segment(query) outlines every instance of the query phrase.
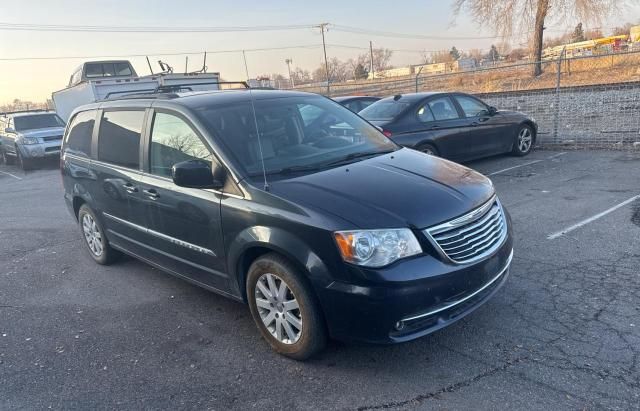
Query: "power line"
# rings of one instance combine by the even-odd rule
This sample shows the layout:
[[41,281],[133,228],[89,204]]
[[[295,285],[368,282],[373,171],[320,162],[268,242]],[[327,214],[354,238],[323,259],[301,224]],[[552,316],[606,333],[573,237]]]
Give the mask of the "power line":
[[242,49],[226,50],[204,51],[182,52],[154,53],[120,55],[104,55],[82,56],[55,56],[33,57],[0,58],[0,61],[16,61],[39,60],[54,60],[77,59],[117,58],[128,58],[154,56],[170,56],[193,55],[201,54],[205,52],[209,54],[239,53],[244,51],[247,52],[253,52],[270,51],[294,49],[312,49],[321,47],[320,43],[319,44],[306,45],[288,46],[264,48]]
[[88,26],[37,24],[27,24],[0,22],[0,30],[11,31],[43,31],[66,32],[103,32],[112,33],[116,32],[125,33],[200,33],[223,32],[248,32],[271,31],[292,30],[309,29],[314,27],[314,24],[304,25],[283,25],[261,26],[229,26],[223,27],[219,26],[207,27],[180,27],[136,26]]
[[331,25],[331,27],[334,31],[338,31],[356,34],[370,35],[382,37],[389,37],[411,39],[436,40],[466,40],[489,39],[505,38],[506,36],[497,35],[493,36],[451,36],[445,37],[441,36],[427,35],[414,34],[393,32],[374,30],[350,26],[340,25]]

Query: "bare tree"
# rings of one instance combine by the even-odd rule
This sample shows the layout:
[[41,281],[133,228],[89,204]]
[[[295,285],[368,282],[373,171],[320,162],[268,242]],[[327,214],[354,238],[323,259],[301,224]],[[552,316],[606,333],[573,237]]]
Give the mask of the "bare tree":
[[329,76],[326,76],[325,71],[325,66],[323,62],[320,66],[313,72],[313,77],[315,81],[322,81],[329,77],[329,82],[341,82],[353,78],[348,64],[335,57],[328,60],[327,64],[329,72]]
[[440,50],[442,51],[437,51],[432,53],[431,56],[431,61],[434,63],[447,63],[455,61],[449,50]]
[[522,33],[519,28],[524,27],[534,35],[531,37],[535,62],[532,75],[537,76],[542,73],[542,65],[543,33],[546,20],[560,21],[577,17],[581,22],[600,22],[628,1],[624,0],[454,0],[454,13],[457,17],[462,10],[466,10],[472,14],[478,24],[487,24],[492,27],[495,33],[506,38]]
[[[384,48],[373,48],[373,68],[375,72],[379,72],[393,68],[393,65],[391,63],[391,59],[393,54],[392,50]],[[370,67],[371,63],[371,57],[370,53],[366,53],[359,55],[357,60],[362,63],[364,67]]]

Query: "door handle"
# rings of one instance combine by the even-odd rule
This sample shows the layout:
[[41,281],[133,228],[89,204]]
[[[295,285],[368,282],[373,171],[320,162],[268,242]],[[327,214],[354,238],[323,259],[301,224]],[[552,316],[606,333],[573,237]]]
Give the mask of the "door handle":
[[441,127],[438,125],[432,125],[430,129],[438,129]]
[[472,122],[469,124],[474,127],[478,126],[479,123],[476,121]]
[[145,195],[151,199],[156,199],[160,196],[158,192],[154,189],[146,189],[142,191]]
[[134,185],[130,183],[127,183],[122,185],[127,192],[131,194],[134,193],[138,192],[138,188],[134,186]]

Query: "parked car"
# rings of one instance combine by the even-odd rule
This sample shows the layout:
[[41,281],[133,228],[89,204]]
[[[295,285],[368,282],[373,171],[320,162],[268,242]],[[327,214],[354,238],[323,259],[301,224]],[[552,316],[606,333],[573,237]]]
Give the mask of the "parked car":
[[[81,234],[92,258],[99,264],[110,264],[123,252],[219,294],[247,303],[260,333],[278,353],[302,360],[322,349],[328,337],[377,343],[396,343],[415,339],[453,323],[486,302],[506,280],[513,253],[511,222],[488,178],[460,165],[399,146],[360,117],[325,97],[300,92],[267,90],[238,90],[200,93],[150,95],[85,105],[74,112],[64,139],[61,166],[65,202],[79,223]],[[321,111],[341,125],[337,133],[333,123],[315,123],[301,113]]]
[[59,157],[62,138],[66,124],[53,112],[37,110],[31,111],[4,113],[0,115],[0,161],[4,164],[12,164],[16,162],[24,171],[34,166],[37,160]]
[[511,111],[499,110],[470,95],[459,93],[447,93],[434,92],[398,95],[380,100],[358,114],[373,124],[382,128],[384,134],[398,144],[430,154],[458,161],[465,161],[510,152],[520,157],[529,154],[535,144],[537,135],[537,124],[534,119],[522,113]]
[[357,113],[374,103],[380,99],[379,97],[371,96],[343,96],[339,97],[334,97],[333,100],[339,103],[354,112]]

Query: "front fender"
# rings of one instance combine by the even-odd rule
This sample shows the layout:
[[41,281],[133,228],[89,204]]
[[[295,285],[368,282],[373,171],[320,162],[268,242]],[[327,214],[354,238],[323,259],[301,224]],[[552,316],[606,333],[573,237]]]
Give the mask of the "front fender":
[[294,234],[280,228],[263,226],[252,226],[241,231],[229,245],[227,256],[227,263],[228,271],[236,283],[231,285],[236,288],[239,294],[246,298],[245,289],[246,267],[242,267],[244,256],[253,249],[257,248],[271,250],[284,256],[296,265],[309,281],[321,287],[325,287],[332,282],[328,268],[316,253],[300,238]]

